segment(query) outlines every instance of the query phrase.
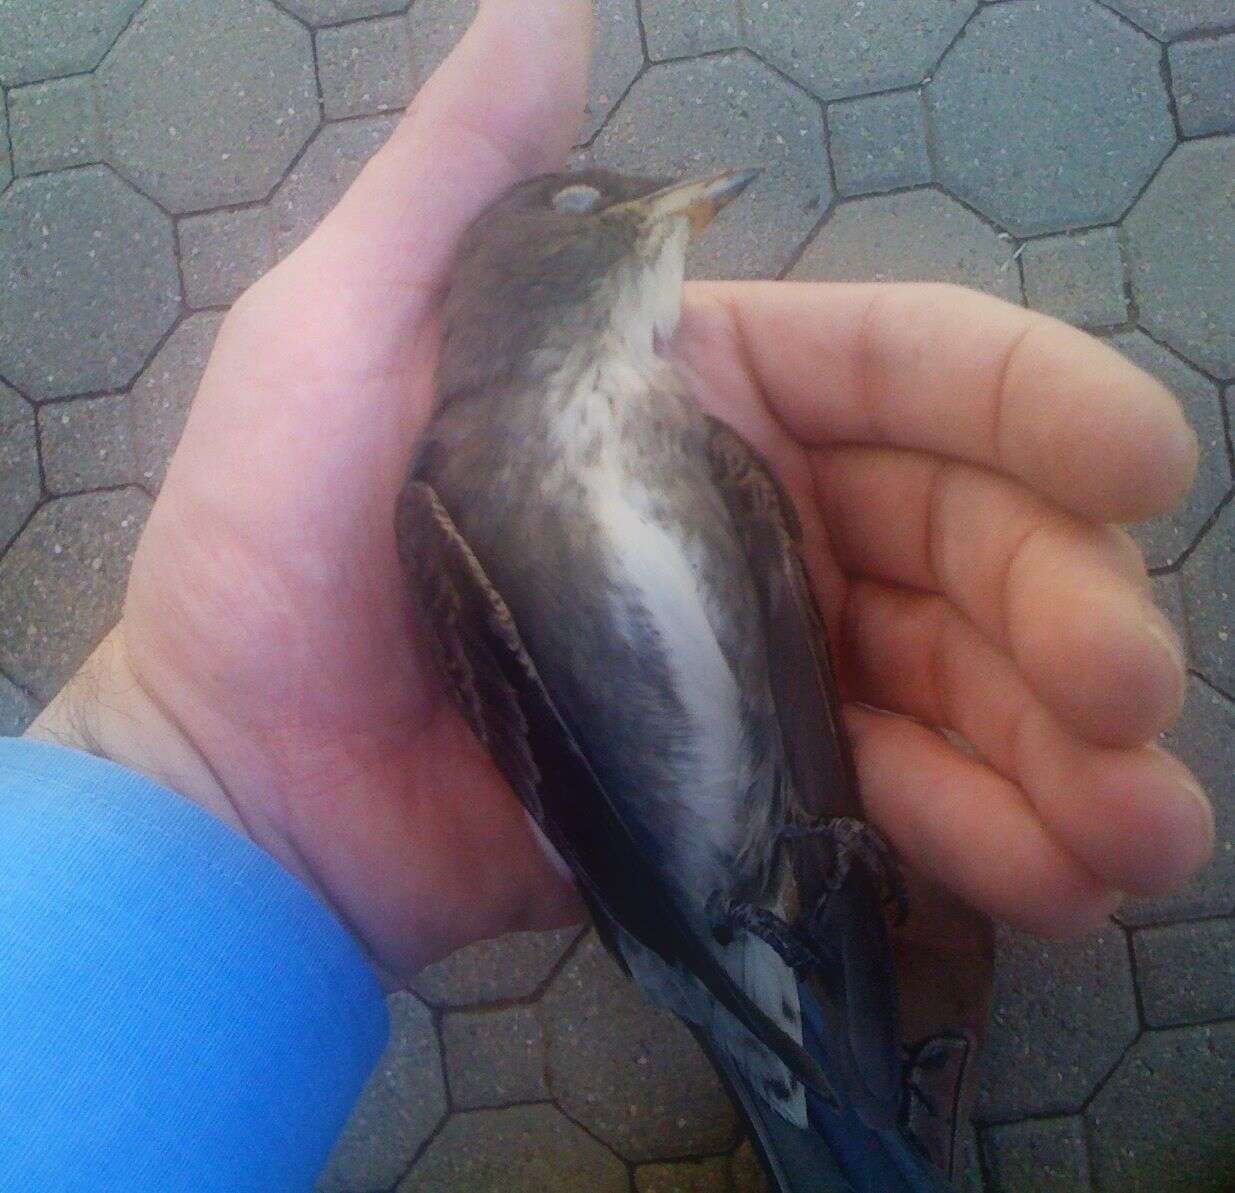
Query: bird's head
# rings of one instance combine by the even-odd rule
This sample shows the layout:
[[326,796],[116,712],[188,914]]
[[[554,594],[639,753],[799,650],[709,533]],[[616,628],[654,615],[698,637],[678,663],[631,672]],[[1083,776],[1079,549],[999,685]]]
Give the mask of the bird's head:
[[543,175],[519,184],[486,210],[461,237],[446,304],[437,388],[446,397],[557,369],[575,353],[594,351],[601,346],[650,354],[657,339],[670,335],[679,315],[686,242],[755,179],[758,170],[728,171],[685,182],[593,170]]

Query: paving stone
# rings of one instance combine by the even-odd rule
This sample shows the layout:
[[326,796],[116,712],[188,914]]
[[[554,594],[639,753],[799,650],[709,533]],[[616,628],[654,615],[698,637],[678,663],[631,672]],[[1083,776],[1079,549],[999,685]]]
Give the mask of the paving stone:
[[1108,1073],[1139,1030],[1126,942],[1120,930],[1111,926],[1086,939],[1073,942],[1045,941],[1001,930],[997,944],[990,1034],[981,1060],[976,1119],[983,1122],[1012,1120],[1028,1115],[1074,1113]]
[[1173,1026],[1223,1018],[1235,1018],[1235,921],[1223,919],[1143,929],[1134,933],[1132,937],[1138,982],[1146,1023],[1152,1027]]
[[0,98],[0,192],[4,191],[13,176],[13,171],[9,148],[8,124],[6,106],[1,95]]
[[1118,220],[1174,143],[1174,127],[1159,70],[1159,48],[1102,7],[1068,0],[1037,0],[1027,3],[985,6],[944,59],[925,93],[935,142],[937,175],[946,188],[1020,236]]
[[60,494],[129,483],[135,480],[136,467],[129,402],[126,394],[113,394],[46,405],[39,410],[39,429],[45,478],[49,491]]
[[694,0],[642,0],[641,8],[649,55],[652,60],[688,56],[711,51],[736,47],[741,41],[739,19],[736,0],[711,0],[707,5],[700,5]]
[[182,218],[178,224],[180,259],[186,301],[190,307],[225,305],[233,301],[274,264],[274,240],[271,216],[266,206],[214,212]]
[[5,279],[4,303],[0,303],[0,372],[34,399],[125,387],[176,316],[181,296],[171,223],[155,206],[101,165],[16,181],[0,199],[0,276]]
[[545,1058],[543,1038],[539,1021],[531,1007],[513,1007],[489,1012],[457,1012],[446,1015],[442,1022],[442,1034],[452,1106],[458,1109],[471,1109],[547,1099],[549,1094],[545,1079]]
[[326,25],[355,19],[399,12],[407,7],[408,0],[278,0],[280,6],[312,25]]
[[[1176,894],[1130,900],[1119,909],[1118,919],[1133,925],[1171,923],[1195,917],[1235,914],[1235,705],[1194,676],[1189,678],[1184,711],[1177,726],[1164,735],[1164,744],[1191,768],[1215,806],[1216,838],[1213,860],[1192,882]],[[1197,623],[1190,608],[1188,614],[1195,651]],[[1225,585],[1231,589],[1230,573]]]
[[60,0],[54,4],[46,0],[5,0],[0,6],[0,85],[9,86],[93,70],[143,0]]
[[367,21],[321,30],[316,33],[318,69],[325,114],[330,119],[370,114],[403,107],[409,102],[415,89],[410,29],[406,20],[400,16]]
[[1169,47],[1168,52],[1173,91],[1181,129],[1185,136],[1196,136],[1235,131],[1235,33],[1218,38],[1177,43]]
[[1157,378],[1179,399],[1199,440],[1200,456],[1195,482],[1181,505],[1171,512],[1130,528],[1152,566],[1172,565],[1191,544],[1230,486],[1232,479],[1223,423],[1221,397],[1215,384],[1138,330],[1113,337],[1110,343],[1139,366]]
[[455,1008],[497,1003],[530,997],[544,984],[568,948],[581,933],[581,929],[576,926],[545,932],[521,932],[467,946],[443,960],[425,968],[410,982],[414,990],[431,1005]]
[[1180,577],[1178,573],[1164,573],[1152,577],[1153,599],[1158,608],[1166,614],[1184,646],[1185,654],[1190,656],[1191,651],[1183,603]]
[[453,1115],[405,1180],[398,1187],[398,1193],[457,1193],[469,1189],[480,1193],[546,1193],[550,1190],[586,1190],[590,1193],[627,1193],[630,1181],[624,1166],[612,1153],[549,1104],[519,1106],[500,1110],[482,1110]]
[[139,477],[142,484],[153,490],[161,486],[168,461],[180,437],[223,317],[219,314],[203,313],[188,317],[161,348],[131,390],[132,412]]
[[731,1160],[731,1178],[733,1183],[734,1193],[772,1193],[767,1176],[749,1140],[745,1140],[733,1154]]
[[1206,534],[1183,568],[1181,579],[1185,615],[1188,625],[1194,665],[1208,678],[1229,694],[1235,695],[1235,544],[1235,502],[1231,502]]
[[0,736],[16,736],[21,735],[37,714],[36,706],[21,689],[16,686],[4,675],[0,675]]
[[397,123],[397,116],[384,115],[331,124],[324,127],[276,191],[270,203],[274,231],[276,256],[281,259],[301,243],[338,201],[372,154],[385,143]]
[[48,700],[59,690],[118,617],[124,588],[136,543],[149,509],[149,499],[134,488],[58,498],[40,508],[0,561],[0,665],[11,677],[41,700]]
[[991,1193],[1086,1193],[1091,1189],[1081,1118],[1069,1117],[1027,1121],[988,1129],[984,1136],[984,1149],[991,1176]]
[[[190,0],[150,0],[97,71],[98,94],[109,147],[108,161],[173,212],[182,213],[264,197],[279,179],[320,121],[310,33],[266,0],[215,0],[207,5]],[[152,79],[169,78],[167,86],[152,87]]]
[[870,193],[928,183],[931,179],[931,167],[927,152],[925,120],[920,93],[916,89],[834,103],[827,109],[831,153],[838,193],[846,196]]
[[1170,40],[1185,34],[1220,29],[1229,29],[1235,22],[1228,0],[1105,0],[1109,7],[1117,10],[1159,39]]
[[616,169],[687,177],[726,167],[753,165],[764,166],[764,174],[700,238],[692,250],[691,273],[709,276],[774,277],[812,228],[831,199],[820,112],[816,104],[749,55],[738,53],[652,66],[636,84],[594,144],[596,162]]
[[1232,216],[1231,178],[1235,176],[1235,136],[1181,144],[1125,220],[1133,287],[1142,325],[1210,373],[1225,379],[1235,378],[1235,302],[1231,302],[1231,280],[1235,275],[1235,220]]
[[1231,1131],[1231,1108],[1235,1103],[1235,1022],[1211,1027],[1192,1027],[1144,1034],[1087,1110],[1095,1193],[1228,1193],[1235,1185],[1235,1138]]
[[318,1193],[390,1188],[406,1172],[415,1154],[436,1128],[446,1113],[446,1097],[438,1043],[429,1011],[410,994],[397,992],[388,999],[392,1032],[385,1053],[370,1078],[345,1127],[316,1186]]
[[20,175],[98,162],[101,158],[101,143],[92,80],[89,76],[76,76],[16,88],[9,92],[10,131],[15,171]]
[[671,1014],[652,1007],[623,974],[593,934],[588,936],[543,997],[542,1012],[548,1046],[550,1086],[560,1107],[624,1157],[637,1162],[718,1151],[734,1142],[737,1118],[717,1076],[684,1025]]
[[41,489],[34,411],[28,403],[10,388],[0,382],[0,552],[4,549],[21,528],[39,500]]
[[826,101],[920,83],[975,9],[978,0],[870,0],[858,5],[848,0],[747,0],[746,11],[749,43]]
[[635,1186],[637,1193],[731,1193],[730,1168],[728,1159],[723,1157],[713,1157],[707,1159],[669,1164],[652,1164],[639,1166],[635,1171]]
[[1128,311],[1123,262],[1115,229],[1107,227],[1073,235],[1053,236],[1026,243],[1021,258],[1026,300],[1030,307],[1081,327],[1098,328],[1114,326],[1126,322]]
[[956,202],[932,189],[861,199],[839,205],[818,232],[788,276],[795,279],[846,281],[943,281],[973,287],[1017,303],[1020,299],[1019,278],[1013,256],[1013,245]]

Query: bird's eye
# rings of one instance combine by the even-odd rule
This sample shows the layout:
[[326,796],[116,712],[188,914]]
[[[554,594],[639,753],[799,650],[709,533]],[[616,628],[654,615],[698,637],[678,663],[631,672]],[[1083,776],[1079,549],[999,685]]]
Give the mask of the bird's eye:
[[601,194],[595,187],[585,184],[571,184],[560,190],[553,196],[552,203],[554,210],[560,213],[583,214],[593,212],[600,203]]

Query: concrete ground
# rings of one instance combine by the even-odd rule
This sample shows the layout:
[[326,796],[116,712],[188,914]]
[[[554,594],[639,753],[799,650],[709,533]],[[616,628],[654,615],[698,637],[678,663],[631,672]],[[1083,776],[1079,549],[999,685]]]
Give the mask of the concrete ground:
[[[1000,941],[994,1022],[964,1189],[1021,1193],[1235,1190],[1235,513],[1230,425],[1235,359],[1235,9],[1224,0],[600,0],[598,59],[580,158],[656,171],[761,161],[770,172],[701,248],[698,272],[749,276],[950,279],[1026,303],[1096,331],[1164,380],[1185,403],[1204,447],[1198,483],[1182,511],[1139,528],[1160,597],[1188,638],[1193,668],[1186,716],[1171,740],[1216,796],[1221,840],[1213,866],[1184,894],[1134,903],[1096,939],[1065,947],[1008,935]],[[388,133],[396,114],[468,21],[465,0],[5,0],[0,19],[0,731],[18,732],[115,616],[131,552],[224,312],[245,286],[304,236]],[[321,1182],[322,1190],[757,1190],[760,1182],[725,1099],[682,1027],[642,1005],[589,935],[565,932],[476,946],[423,974],[413,993],[393,997],[393,1042]]]

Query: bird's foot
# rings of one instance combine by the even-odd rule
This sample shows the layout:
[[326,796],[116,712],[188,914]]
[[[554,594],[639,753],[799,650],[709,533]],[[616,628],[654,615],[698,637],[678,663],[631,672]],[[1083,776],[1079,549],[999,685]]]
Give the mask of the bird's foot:
[[717,896],[710,902],[709,911],[713,926],[713,933],[719,944],[728,945],[737,931],[744,931],[761,939],[770,945],[792,970],[800,974],[809,973],[823,966],[822,958],[807,934],[772,911],[735,898],[725,899]]

